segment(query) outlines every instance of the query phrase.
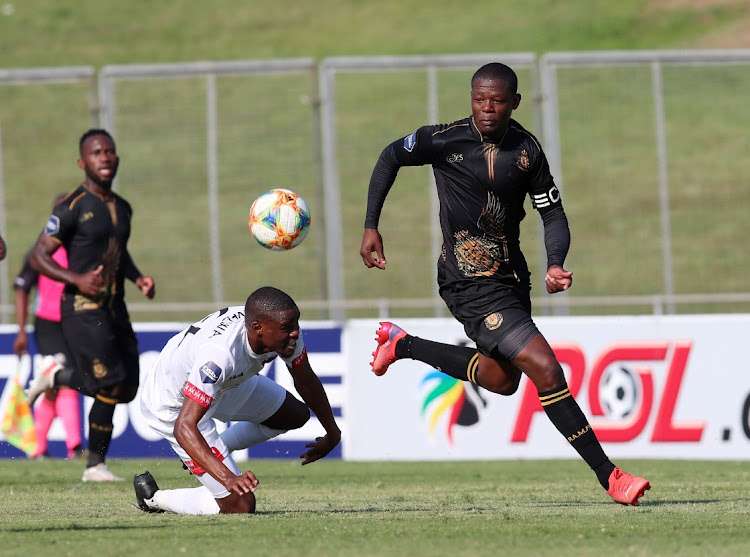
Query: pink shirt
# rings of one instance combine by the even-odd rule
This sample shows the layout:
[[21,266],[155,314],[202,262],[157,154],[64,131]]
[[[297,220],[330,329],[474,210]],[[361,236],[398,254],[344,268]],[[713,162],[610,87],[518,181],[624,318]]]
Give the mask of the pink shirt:
[[[38,317],[52,321],[60,321],[61,317],[60,306],[60,301],[65,285],[41,274],[38,276],[37,291],[38,297],[37,301],[36,314]],[[51,257],[56,262],[61,266],[67,268],[68,264],[67,252],[63,246],[60,246]]]

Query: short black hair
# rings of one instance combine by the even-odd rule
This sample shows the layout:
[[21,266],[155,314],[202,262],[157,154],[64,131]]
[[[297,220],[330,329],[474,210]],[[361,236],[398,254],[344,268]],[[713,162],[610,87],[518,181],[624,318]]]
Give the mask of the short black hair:
[[505,64],[496,62],[494,63],[489,63],[479,68],[474,74],[471,81],[472,87],[477,79],[498,80],[504,82],[509,88],[513,94],[517,94],[518,84],[518,79],[514,70]]
[[279,314],[298,309],[297,305],[289,295],[279,289],[269,286],[264,286],[254,291],[247,299],[245,306],[245,323],[250,324],[254,321],[262,321],[270,318],[274,319],[278,318]]
[[92,128],[83,133],[79,140],[79,153],[82,153],[82,149],[85,142],[88,138],[97,135],[102,135],[108,137],[114,145],[114,139],[110,133],[107,130],[99,128]]

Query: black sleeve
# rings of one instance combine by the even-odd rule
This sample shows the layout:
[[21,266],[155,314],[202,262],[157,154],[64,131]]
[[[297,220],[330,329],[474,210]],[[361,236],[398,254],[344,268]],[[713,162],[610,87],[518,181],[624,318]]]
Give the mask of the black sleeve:
[[540,210],[540,214],[542,218],[544,226],[544,240],[547,253],[547,267],[554,265],[563,266],[566,257],[570,246],[571,237],[567,218],[562,206],[559,205],[547,211]]
[[133,261],[128,251],[126,251],[123,257],[123,267],[124,277],[134,282],[142,275]]
[[30,262],[30,251],[25,255],[23,266],[18,275],[15,277],[13,286],[15,290],[21,290],[28,294],[29,294],[32,288],[36,286],[40,274],[32,268]]
[[373,170],[370,181],[368,191],[367,207],[364,228],[370,228],[377,229],[381,212],[387,195],[395,180],[401,165],[398,160],[396,154],[396,148],[403,143],[403,138],[388,145],[382,152]]

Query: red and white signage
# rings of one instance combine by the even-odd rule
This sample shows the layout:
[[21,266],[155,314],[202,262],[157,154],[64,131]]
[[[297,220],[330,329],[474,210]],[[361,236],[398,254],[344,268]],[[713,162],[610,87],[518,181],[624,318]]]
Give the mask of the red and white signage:
[[[564,368],[569,387],[609,455],[614,458],[750,459],[750,365],[743,355],[750,332],[750,315],[712,315],[706,316],[586,317],[542,317],[535,320]],[[376,320],[355,320],[347,323],[344,348],[350,368],[346,378],[348,398],[346,409],[349,427],[344,446],[345,460],[410,460],[552,458],[575,458],[576,453],[546,418],[532,383],[524,377],[517,393],[508,397],[473,388],[470,383],[457,381],[421,362],[402,359],[391,366],[386,375],[377,378],[369,369],[377,324]],[[406,319],[395,321],[411,334],[447,344],[470,344],[459,323],[451,319],[414,320]]]

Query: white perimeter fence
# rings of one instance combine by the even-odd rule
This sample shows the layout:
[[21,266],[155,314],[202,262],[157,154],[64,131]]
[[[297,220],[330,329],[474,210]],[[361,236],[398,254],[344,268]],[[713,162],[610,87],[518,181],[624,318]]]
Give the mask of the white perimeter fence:
[[[309,318],[339,319],[374,315],[442,316],[434,275],[440,243],[433,178],[427,169],[403,169],[388,199],[381,224],[390,266],[385,273],[364,269],[358,254],[370,172],[383,146],[425,124],[457,120],[470,114],[469,81],[475,68],[499,60],[517,69],[523,100],[515,117],[541,139],[562,194],[574,238],[567,265],[577,274],[574,290],[556,298],[543,294],[544,239],[537,215],[530,209],[521,236],[532,269],[536,307],[547,313],[652,313],[749,311],[750,299],[746,277],[750,269],[743,247],[750,234],[745,208],[750,202],[749,124],[750,50],[649,51],[526,53],[494,53],[467,55],[299,59],[64,68],[0,69],[0,229],[12,248],[0,267],[1,322],[12,320],[12,278],[44,223],[51,198],[81,180],[75,163],[79,133],[96,124],[114,133],[122,162],[116,188],[136,209],[130,249],[141,270],[157,277],[158,299],[148,304],[129,294],[129,307],[136,316],[201,314],[224,304],[241,303],[250,289],[270,282],[293,293]],[[314,226],[309,239],[289,254],[268,253],[248,241],[246,214],[253,197],[274,186],[297,190],[311,204]]]

